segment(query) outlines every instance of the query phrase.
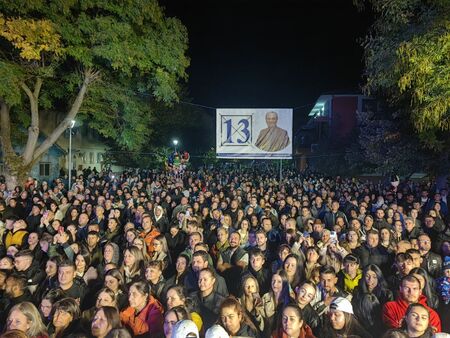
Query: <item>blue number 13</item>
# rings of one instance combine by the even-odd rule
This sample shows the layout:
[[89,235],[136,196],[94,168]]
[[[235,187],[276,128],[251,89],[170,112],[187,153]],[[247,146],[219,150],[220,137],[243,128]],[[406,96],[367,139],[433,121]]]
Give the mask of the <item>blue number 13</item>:
[[[238,128],[235,132],[240,132],[239,134],[243,133],[245,137],[242,141],[239,137],[236,142],[240,144],[245,143],[249,140],[250,136],[250,132],[248,128],[249,126],[249,120],[245,119],[241,119],[238,123]],[[232,136],[232,121],[230,118],[229,120],[225,120],[227,137],[225,143],[233,143]]]

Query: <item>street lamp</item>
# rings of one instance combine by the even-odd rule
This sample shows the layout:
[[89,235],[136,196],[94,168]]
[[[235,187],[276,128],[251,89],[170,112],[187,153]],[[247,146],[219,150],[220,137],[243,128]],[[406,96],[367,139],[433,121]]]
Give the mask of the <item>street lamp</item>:
[[68,188],[70,191],[71,187],[71,179],[72,153],[72,130],[75,125],[76,120],[71,120],[69,127],[69,150],[68,169]]
[[171,142],[173,142],[175,150],[175,154],[177,151],[177,146],[179,141],[176,139],[175,139]]

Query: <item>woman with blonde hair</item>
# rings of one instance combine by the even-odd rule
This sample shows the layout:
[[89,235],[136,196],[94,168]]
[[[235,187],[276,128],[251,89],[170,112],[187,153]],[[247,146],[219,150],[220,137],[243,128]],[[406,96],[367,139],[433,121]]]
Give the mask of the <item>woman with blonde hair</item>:
[[240,302],[246,313],[248,317],[259,330],[264,331],[263,305],[261,297],[259,293],[259,284],[256,278],[252,274],[248,273],[242,279],[242,286],[243,290]]
[[25,333],[28,337],[33,338],[44,337],[48,337],[46,328],[43,323],[39,312],[35,306],[30,302],[22,302],[12,307],[9,313],[7,321],[7,330],[19,330]]
[[130,285],[134,282],[140,280],[143,276],[144,258],[141,250],[135,246],[131,246],[125,250],[123,264],[120,271],[124,276],[126,285]]

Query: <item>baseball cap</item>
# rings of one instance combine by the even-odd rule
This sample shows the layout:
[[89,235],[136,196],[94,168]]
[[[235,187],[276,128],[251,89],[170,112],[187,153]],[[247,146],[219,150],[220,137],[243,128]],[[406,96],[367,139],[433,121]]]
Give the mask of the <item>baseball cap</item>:
[[338,298],[334,299],[330,306],[330,310],[335,310],[344,312],[348,313],[353,314],[353,308],[350,302],[350,301],[345,298],[341,297],[336,297]]
[[172,338],[199,338],[199,332],[197,327],[193,321],[191,320],[182,320],[178,322],[177,322],[173,328],[172,333]]
[[222,326],[218,325],[213,325],[206,331],[205,338],[229,338],[230,336]]

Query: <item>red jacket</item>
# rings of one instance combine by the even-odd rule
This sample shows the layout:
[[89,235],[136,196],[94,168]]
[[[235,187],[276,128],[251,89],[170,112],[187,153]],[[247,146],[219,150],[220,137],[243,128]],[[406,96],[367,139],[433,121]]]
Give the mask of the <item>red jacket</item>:
[[[307,324],[303,324],[303,326],[298,337],[299,338],[316,338],[313,333],[311,329]],[[279,330],[272,333],[272,338],[288,338],[287,334],[284,333],[282,329]]]
[[[384,323],[387,328],[400,328],[407,309],[410,304],[405,301],[400,296],[397,300],[388,302],[384,305],[382,313],[382,318]],[[418,303],[425,306],[429,310],[430,318],[429,325],[435,328],[437,332],[441,332],[441,321],[439,315],[432,309],[426,304],[427,298],[422,294],[419,299]]]
[[133,332],[135,336],[144,334],[148,333],[152,336],[156,336],[163,332],[163,308],[159,301],[154,298],[151,295],[147,304],[139,313],[136,313],[134,308],[130,307],[127,308],[120,313],[120,318],[123,325],[130,328]]

